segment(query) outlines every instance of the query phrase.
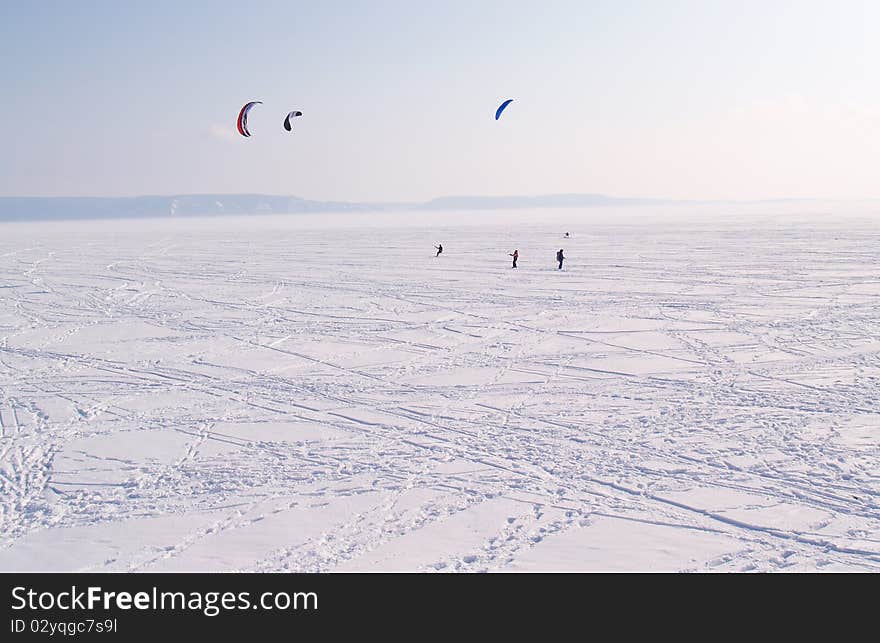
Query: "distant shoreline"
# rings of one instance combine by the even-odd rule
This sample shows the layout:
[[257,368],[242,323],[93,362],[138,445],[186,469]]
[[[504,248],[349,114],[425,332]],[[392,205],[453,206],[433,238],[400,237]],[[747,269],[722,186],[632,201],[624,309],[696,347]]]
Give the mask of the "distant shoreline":
[[771,199],[744,201],[726,200],[683,200],[613,197],[596,194],[570,194],[527,196],[449,196],[416,203],[388,203],[315,201],[299,197],[256,194],[195,194],[191,195],[116,197],[0,197],[0,221],[43,221],[89,219],[111,219],[283,214],[421,211],[428,212],[466,210],[669,206],[814,204],[818,203],[875,202],[880,206],[880,199]]

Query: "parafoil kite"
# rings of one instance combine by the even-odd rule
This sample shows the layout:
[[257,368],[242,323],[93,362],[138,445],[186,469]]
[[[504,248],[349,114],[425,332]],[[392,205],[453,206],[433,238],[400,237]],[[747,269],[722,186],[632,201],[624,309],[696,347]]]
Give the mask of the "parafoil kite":
[[285,118],[283,123],[284,129],[289,132],[292,130],[291,119],[293,118],[302,116],[302,111],[291,111]]
[[505,109],[514,99],[506,99],[497,109],[495,115],[496,122],[500,117],[502,113]]
[[243,136],[248,137],[251,135],[247,127],[247,117],[250,110],[257,104],[262,104],[262,101],[253,101],[245,104],[242,108],[238,116],[237,125],[238,132]]

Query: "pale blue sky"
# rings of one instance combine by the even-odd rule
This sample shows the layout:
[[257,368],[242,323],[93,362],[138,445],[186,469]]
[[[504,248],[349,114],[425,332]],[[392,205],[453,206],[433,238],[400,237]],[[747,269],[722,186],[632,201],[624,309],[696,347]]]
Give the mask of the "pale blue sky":
[[[874,1],[570,0],[308,2],[38,1],[24,3],[4,0],[0,30],[0,115],[6,127],[0,166],[0,195],[127,195],[220,192],[260,192],[339,200],[421,200],[448,194],[484,195],[595,192],[619,196],[683,198],[880,197],[880,3]],[[250,99],[265,101],[251,112],[251,139],[239,137],[233,127],[240,106]],[[304,111],[291,135],[280,127],[290,109]],[[505,98],[515,99],[499,122],[493,121],[495,107]]]

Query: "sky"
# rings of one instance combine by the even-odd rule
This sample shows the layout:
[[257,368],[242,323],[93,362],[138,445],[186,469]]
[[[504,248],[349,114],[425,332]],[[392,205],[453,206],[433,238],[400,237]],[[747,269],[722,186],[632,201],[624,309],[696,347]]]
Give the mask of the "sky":
[[[0,196],[117,196],[213,193],[267,193],[337,201],[420,201],[447,195],[523,195],[581,193],[680,199],[880,198],[880,4],[874,0],[601,0],[308,1],[57,1],[41,1],[4,3],[0,32],[0,117],[6,126],[0,163]],[[250,139],[236,134],[235,119],[242,104],[262,100],[250,114]],[[283,117],[294,108],[304,112],[291,134],[281,128]],[[515,100],[497,122],[495,108],[507,97]]]

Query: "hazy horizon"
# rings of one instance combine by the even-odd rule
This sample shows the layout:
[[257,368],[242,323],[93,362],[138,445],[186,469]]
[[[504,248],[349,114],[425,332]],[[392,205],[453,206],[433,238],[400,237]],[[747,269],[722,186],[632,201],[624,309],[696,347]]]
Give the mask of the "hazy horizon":
[[50,195],[18,194],[0,195],[0,200],[109,200],[166,199],[209,197],[242,197],[294,199],[316,203],[333,203],[358,205],[421,206],[458,199],[466,199],[491,201],[539,199],[566,197],[603,199],[613,202],[630,202],[668,204],[702,204],[725,203],[755,204],[786,201],[839,203],[880,201],[880,196],[837,198],[813,197],[789,197],[785,196],[764,198],[690,199],[663,198],[649,195],[636,197],[620,194],[606,194],[594,192],[569,192],[530,194],[444,194],[416,200],[369,200],[317,199],[308,195],[255,192],[220,192],[152,193],[113,195],[87,194],[77,195],[66,194]]
[[[7,96],[0,106],[10,152],[0,159],[0,197],[129,197],[155,195],[242,194],[296,195],[310,200],[369,203],[422,202],[449,196],[489,197],[570,194],[687,201],[741,201],[782,199],[867,200],[878,198],[876,160],[880,147],[880,85],[873,81],[880,48],[871,30],[880,15],[880,5],[860,0],[831,4],[815,1],[547,2],[540,7],[517,0],[418,6],[399,1],[310,3],[270,1],[241,5],[224,0],[178,4],[162,0],[146,6],[124,6],[105,0],[79,3],[49,2],[8,7],[0,29],[0,74]],[[250,115],[251,139],[234,131],[237,112],[247,100],[263,100]],[[281,129],[281,119],[293,108],[303,111],[290,134]],[[506,98],[515,99],[498,122],[494,120],[495,107]]]

